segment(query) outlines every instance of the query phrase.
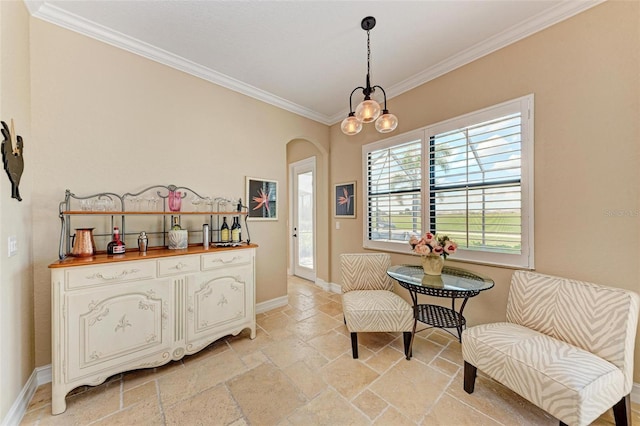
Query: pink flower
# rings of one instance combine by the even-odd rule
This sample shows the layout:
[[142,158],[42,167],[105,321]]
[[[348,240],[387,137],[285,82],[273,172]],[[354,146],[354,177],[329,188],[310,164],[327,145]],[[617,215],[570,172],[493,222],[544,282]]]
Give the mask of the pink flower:
[[420,240],[417,236],[413,235],[410,238],[409,243],[412,247],[417,245],[418,244]]
[[420,244],[416,246],[414,250],[415,253],[421,255],[428,255],[430,252],[431,254],[431,249],[429,245],[424,245]]
[[434,247],[432,251],[434,254],[441,255],[443,254],[444,250],[442,246],[438,245],[439,246]]
[[[426,244],[435,245],[437,244],[437,240],[435,235],[429,232],[428,232],[424,234],[423,239],[424,240]],[[434,243],[436,244],[431,244]]]
[[263,206],[265,207],[268,214],[269,214],[270,210],[269,208],[269,204],[270,190],[267,194],[261,187],[258,191],[259,196],[255,196],[252,198],[253,202],[257,203],[255,207],[251,210],[256,210],[262,207]]
[[347,211],[348,211],[350,207],[350,203],[351,199],[354,196],[349,194],[347,189],[343,187],[343,196],[338,197],[338,204],[341,205],[346,205]]
[[444,248],[444,252],[450,255],[451,254],[455,253],[457,249],[457,244],[454,242],[450,240],[448,240],[445,244]]

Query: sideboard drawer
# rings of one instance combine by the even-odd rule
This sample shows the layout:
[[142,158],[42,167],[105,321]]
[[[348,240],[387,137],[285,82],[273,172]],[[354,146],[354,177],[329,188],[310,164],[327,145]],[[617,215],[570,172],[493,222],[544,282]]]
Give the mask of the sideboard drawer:
[[158,276],[162,277],[180,274],[198,272],[200,271],[200,261],[199,256],[177,256],[164,259],[158,260]]
[[121,262],[116,264],[108,264],[86,267],[70,268],[66,270],[65,279],[66,288],[70,289],[110,283],[116,283],[149,279],[155,278],[154,262]]
[[202,270],[211,270],[230,266],[250,264],[252,261],[252,250],[233,250],[222,252],[202,255]]

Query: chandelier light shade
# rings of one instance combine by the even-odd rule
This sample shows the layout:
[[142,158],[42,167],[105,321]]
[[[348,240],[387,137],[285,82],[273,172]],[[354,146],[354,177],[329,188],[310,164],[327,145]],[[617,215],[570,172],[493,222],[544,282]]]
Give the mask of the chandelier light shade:
[[362,122],[358,120],[352,111],[347,118],[342,121],[341,128],[344,134],[351,136],[359,133],[362,129]]
[[[376,21],[374,17],[369,16],[364,18],[361,23],[361,28],[367,32],[367,64],[366,87],[360,86],[355,88],[351,93],[349,101],[349,112],[348,117],[344,119],[341,125],[342,132],[348,135],[355,135],[361,131],[364,123],[370,123],[375,121],[375,128],[381,133],[387,133],[396,129],[398,124],[398,120],[396,116],[388,112],[387,105],[386,93],[382,87],[377,85],[372,86],[370,83],[370,30],[375,27]],[[353,94],[360,90],[364,97],[363,101],[358,104],[354,112],[352,105]],[[381,108],[380,104],[370,97],[378,89],[382,92],[384,105]]]
[[398,118],[393,114],[391,114],[385,109],[380,117],[376,120],[375,125],[377,131],[381,133],[387,133],[392,131],[396,129],[398,124]]
[[374,100],[368,99],[364,99],[356,108],[355,117],[363,123],[369,123],[375,121],[380,115],[381,109],[379,104]]

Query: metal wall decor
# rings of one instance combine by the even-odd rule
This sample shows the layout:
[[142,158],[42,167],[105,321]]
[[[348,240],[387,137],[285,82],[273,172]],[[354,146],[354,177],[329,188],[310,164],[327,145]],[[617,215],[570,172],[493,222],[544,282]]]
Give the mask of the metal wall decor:
[[4,138],[1,146],[4,168],[7,173],[12,186],[12,193],[11,197],[16,199],[22,201],[19,191],[19,184],[24,168],[23,145],[23,140],[21,136],[16,136],[14,128],[14,121],[12,118],[10,129],[5,122],[1,121],[2,128],[1,132]]

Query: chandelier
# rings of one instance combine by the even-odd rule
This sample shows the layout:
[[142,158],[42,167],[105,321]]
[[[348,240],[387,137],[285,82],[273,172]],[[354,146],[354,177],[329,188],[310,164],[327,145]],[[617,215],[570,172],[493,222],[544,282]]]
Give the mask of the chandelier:
[[[355,135],[361,131],[363,123],[375,122],[375,126],[378,132],[383,133],[387,133],[395,130],[398,124],[398,120],[396,116],[389,113],[386,103],[386,93],[382,87],[377,85],[371,86],[370,81],[370,30],[375,27],[376,21],[374,17],[369,16],[364,18],[361,22],[361,28],[367,32],[367,64],[366,87],[358,86],[351,93],[349,103],[349,112],[348,117],[343,120],[341,126],[341,130],[347,135]],[[354,113],[352,106],[352,98],[354,93],[360,89],[364,97],[363,101],[357,106]],[[370,97],[379,88],[383,95],[384,103],[383,109],[380,104]]]

